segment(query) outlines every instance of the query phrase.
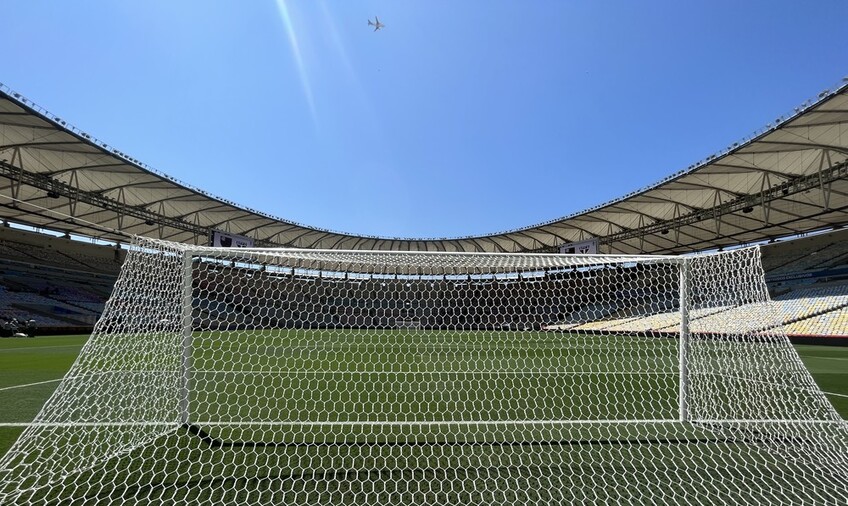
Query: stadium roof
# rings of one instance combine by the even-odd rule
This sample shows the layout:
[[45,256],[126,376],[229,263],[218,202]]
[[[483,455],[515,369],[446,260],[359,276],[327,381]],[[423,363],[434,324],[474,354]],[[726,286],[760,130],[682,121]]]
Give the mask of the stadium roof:
[[831,228],[848,222],[848,84],[826,91],[762,131],[658,183],[592,209],[528,227],[482,236],[429,239],[377,237],[336,232],[296,223],[233,203],[181,182],[96,139],[0,83],[0,219],[109,240],[126,241],[129,234],[196,244],[206,244],[213,229],[251,237],[257,246],[281,246],[325,249],[496,252],[552,251],[562,244],[597,238],[603,253],[676,253],[716,248]]

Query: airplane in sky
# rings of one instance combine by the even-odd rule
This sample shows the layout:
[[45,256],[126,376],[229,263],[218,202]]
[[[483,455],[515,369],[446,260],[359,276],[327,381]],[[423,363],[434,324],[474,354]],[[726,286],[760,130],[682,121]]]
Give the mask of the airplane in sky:
[[374,31],[377,31],[381,29],[385,26],[384,24],[380,22],[377,16],[375,16],[375,20],[372,22],[369,18],[368,23],[369,26],[375,26]]

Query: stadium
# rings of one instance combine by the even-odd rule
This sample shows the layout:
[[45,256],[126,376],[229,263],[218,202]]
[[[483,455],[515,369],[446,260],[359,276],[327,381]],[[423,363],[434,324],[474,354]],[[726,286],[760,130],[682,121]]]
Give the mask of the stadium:
[[350,234],[298,223],[221,198],[150,167],[38,105],[33,99],[0,83],[0,483],[0,504],[845,504],[848,495],[848,229],[848,84],[843,80],[751,135],[643,189],[551,221],[485,235],[421,239]]

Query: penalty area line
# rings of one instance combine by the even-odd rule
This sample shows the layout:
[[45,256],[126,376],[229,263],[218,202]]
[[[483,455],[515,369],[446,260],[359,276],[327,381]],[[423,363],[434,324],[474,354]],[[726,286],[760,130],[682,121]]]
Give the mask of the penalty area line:
[[76,348],[83,347],[85,343],[79,344],[58,345],[44,346],[36,346],[16,347],[12,347],[0,349],[0,353],[5,352],[23,351],[32,350],[39,350],[69,348]]
[[810,355],[802,353],[798,354],[803,358],[816,359],[829,360],[844,361],[848,361],[848,357],[833,357],[814,355]]
[[0,391],[12,390],[13,389],[23,388],[57,382],[62,381],[62,377],[57,379],[49,380],[38,382],[26,384],[16,385],[5,387],[0,388]]
[[821,391],[826,395],[831,396],[835,396],[839,397],[848,398],[848,394],[835,393],[833,392]]

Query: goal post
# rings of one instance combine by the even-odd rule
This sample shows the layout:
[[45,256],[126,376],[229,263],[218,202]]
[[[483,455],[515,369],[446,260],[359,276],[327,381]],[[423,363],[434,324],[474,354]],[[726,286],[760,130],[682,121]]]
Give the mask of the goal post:
[[193,320],[193,257],[191,251],[187,251],[183,254],[182,273],[182,294],[181,305],[182,311],[181,315],[182,337],[181,378],[180,409],[182,423],[189,424],[189,406],[190,400],[192,352]]
[[800,502],[843,503],[848,499],[848,429],[809,374],[783,332],[765,286],[758,248],[684,257],[662,256],[437,253],[199,247],[138,238],[130,249],[116,286],[90,339],[57,390],[0,463],[0,504],[203,504],[229,502],[244,504],[607,504],[611,503],[704,504],[733,500],[743,503],[796,504]]
[[678,285],[679,297],[680,327],[678,344],[679,350],[679,417],[681,422],[685,422],[689,420],[688,404],[688,385],[689,381],[688,372],[688,361],[690,336],[690,316],[689,314],[690,302],[689,296],[691,283],[689,269],[689,262],[685,257],[681,257],[679,263],[679,281]]

